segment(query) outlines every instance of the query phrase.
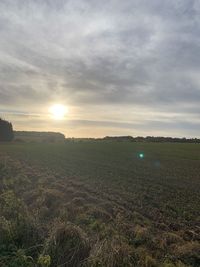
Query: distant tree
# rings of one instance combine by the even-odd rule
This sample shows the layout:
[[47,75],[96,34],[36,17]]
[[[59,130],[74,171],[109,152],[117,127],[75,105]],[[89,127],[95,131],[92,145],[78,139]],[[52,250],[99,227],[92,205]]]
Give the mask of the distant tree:
[[0,118],[0,141],[12,141],[14,137],[13,128],[11,123],[7,121]]

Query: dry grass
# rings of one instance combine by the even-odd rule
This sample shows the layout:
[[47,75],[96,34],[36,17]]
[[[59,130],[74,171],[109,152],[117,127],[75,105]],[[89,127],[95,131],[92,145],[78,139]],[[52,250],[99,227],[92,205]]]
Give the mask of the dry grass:
[[59,266],[68,267],[82,266],[84,261],[88,258],[90,250],[89,240],[84,232],[77,226],[69,224],[60,223],[56,225],[46,243],[45,249],[44,250],[44,254],[50,255],[51,259],[51,267]]

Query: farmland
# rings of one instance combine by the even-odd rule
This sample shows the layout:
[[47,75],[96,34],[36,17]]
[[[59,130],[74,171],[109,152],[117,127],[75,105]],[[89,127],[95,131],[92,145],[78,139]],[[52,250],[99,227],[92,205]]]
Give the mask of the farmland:
[[200,200],[200,144],[189,144],[114,142],[105,141],[97,142],[73,142],[53,144],[24,143],[0,144],[0,266],[50,266],[54,267],[63,266],[91,266],[126,267],[130,266],[151,267],[169,267],[200,266],[200,214],[199,210]]

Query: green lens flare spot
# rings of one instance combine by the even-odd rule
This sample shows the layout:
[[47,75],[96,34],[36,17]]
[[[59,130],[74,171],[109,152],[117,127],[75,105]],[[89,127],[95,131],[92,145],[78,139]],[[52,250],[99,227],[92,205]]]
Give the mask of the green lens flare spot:
[[142,153],[140,153],[139,156],[140,159],[143,159],[144,158],[144,154]]

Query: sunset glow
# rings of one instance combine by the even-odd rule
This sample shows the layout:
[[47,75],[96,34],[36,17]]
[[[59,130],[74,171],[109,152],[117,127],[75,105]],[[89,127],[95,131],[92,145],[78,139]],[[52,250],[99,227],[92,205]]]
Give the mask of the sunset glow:
[[64,119],[65,116],[68,111],[67,107],[61,104],[57,104],[53,105],[50,109],[50,112],[52,116],[55,120],[60,120]]

